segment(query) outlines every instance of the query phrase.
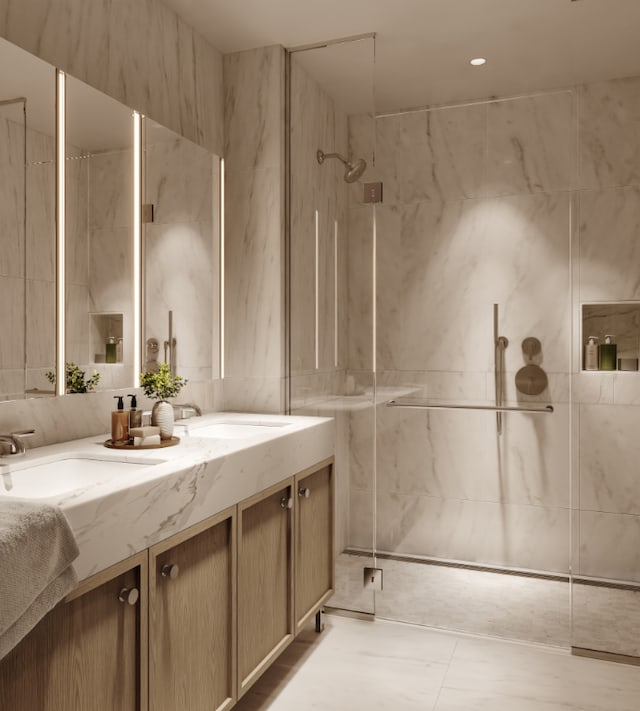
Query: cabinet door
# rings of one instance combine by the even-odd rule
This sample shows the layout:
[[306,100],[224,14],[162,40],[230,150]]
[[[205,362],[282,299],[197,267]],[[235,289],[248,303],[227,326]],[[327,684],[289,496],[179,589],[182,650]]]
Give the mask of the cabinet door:
[[227,511],[150,549],[150,623],[149,628],[150,650],[149,661],[150,711],[175,711],[182,709],[193,711],[212,711],[230,708],[235,702],[235,519],[232,511]]
[[295,564],[295,607],[296,633],[311,615],[315,614],[333,592],[334,578],[333,533],[334,524],[333,483],[333,465],[329,464],[311,473],[305,472],[297,476],[295,489],[297,502]]
[[[0,663],[0,708],[16,711],[145,711],[146,707],[146,638],[145,571],[137,567],[104,582],[78,597],[57,606]],[[130,594],[122,601],[118,598],[124,589]]]
[[239,696],[243,694],[293,638],[292,597],[292,482],[286,486],[275,487],[238,505],[238,654]]

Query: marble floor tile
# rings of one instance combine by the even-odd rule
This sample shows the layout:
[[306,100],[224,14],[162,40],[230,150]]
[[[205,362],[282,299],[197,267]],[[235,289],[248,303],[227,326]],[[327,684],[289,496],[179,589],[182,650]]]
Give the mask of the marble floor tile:
[[[570,590],[567,582],[460,568],[403,561],[378,559],[378,565],[384,569],[384,591],[375,593],[375,613],[377,617],[449,630],[566,647],[570,646]],[[362,567],[371,564],[370,558],[343,554],[338,558],[336,570],[336,593],[328,604],[332,607],[371,613],[371,592],[362,588]]]
[[464,711],[476,709],[496,711],[637,711],[640,694],[640,667],[571,656],[567,651],[521,643],[486,639],[380,620],[373,622],[326,614],[324,632],[319,636],[311,629],[306,629],[235,707],[239,711],[305,711],[310,708],[325,711],[397,710]]
[[573,656],[568,651],[500,641],[467,638],[460,641],[456,648],[434,711],[489,709],[496,711],[564,711],[571,710],[590,711],[637,711],[640,697],[640,667],[632,666]]
[[312,630],[305,630],[235,707],[239,711],[299,711],[313,709],[328,711],[364,709],[378,711],[433,709],[456,644],[455,638],[435,632],[424,633],[420,628],[377,622],[372,622],[325,615],[325,631],[319,636]]

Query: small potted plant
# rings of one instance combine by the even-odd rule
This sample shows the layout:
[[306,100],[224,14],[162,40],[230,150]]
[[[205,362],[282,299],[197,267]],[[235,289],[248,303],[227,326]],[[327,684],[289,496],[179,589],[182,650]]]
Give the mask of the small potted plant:
[[[65,365],[65,384],[67,393],[88,393],[94,390],[100,379],[100,374],[94,370],[92,377],[86,378],[86,373],[73,362],[67,362]],[[56,379],[56,373],[53,371],[47,371],[46,376],[50,383],[55,385]]]
[[173,432],[173,425],[174,421],[173,408],[167,399],[177,396],[183,387],[187,384],[187,380],[178,375],[172,375],[169,364],[161,362],[157,371],[146,371],[141,374],[141,386],[144,392],[145,396],[156,401],[152,409],[151,421],[153,425],[160,427],[160,435],[162,440],[171,439]]

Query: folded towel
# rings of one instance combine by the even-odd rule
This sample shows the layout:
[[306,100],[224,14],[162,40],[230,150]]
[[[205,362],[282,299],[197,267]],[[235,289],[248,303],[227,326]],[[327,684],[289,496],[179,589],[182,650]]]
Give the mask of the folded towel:
[[60,508],[25,499],[0,497],[0,659],[6,655],[47,613],[75,587],[77,579],[71,563],[80,554],[76,542],[67,520]]

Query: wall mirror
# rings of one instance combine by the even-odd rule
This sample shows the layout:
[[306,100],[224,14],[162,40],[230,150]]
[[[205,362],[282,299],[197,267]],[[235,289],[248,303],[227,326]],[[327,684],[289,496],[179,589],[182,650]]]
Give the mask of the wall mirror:
[[[133,197],[133,113],[131,109],[76,79],[67,76],[66,87],[66,366],[78,366],[89,380],[96,372],[100,377],[94,389],[126,388],[134,385],[134,374]],[[67,393],[76,390],[67,383]]]
[[6,41],[0,40],[0,347],[0,401],[55,394],[53,388],[45,374],[55,367],[55,77],[53,67]]
[[210,152],[149,119],[144,119],[143,251],[144,317],[142,352],[143,370],[155,370],[162,361],[170,364],[173,372],[193,381],[210,380],[219,376],[220,328],[220,194],[220,158]]

